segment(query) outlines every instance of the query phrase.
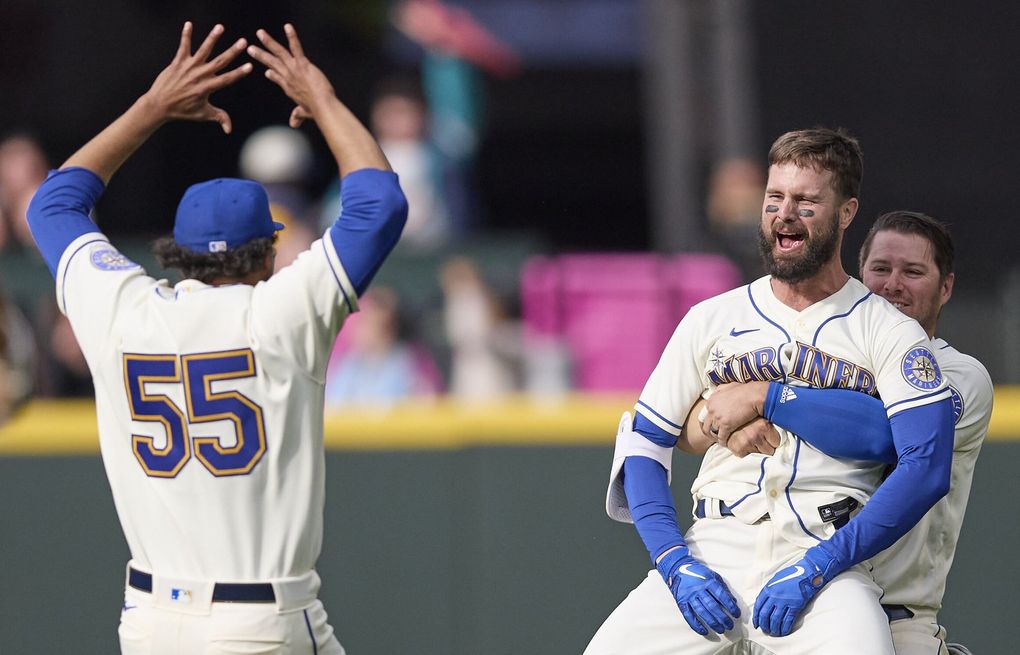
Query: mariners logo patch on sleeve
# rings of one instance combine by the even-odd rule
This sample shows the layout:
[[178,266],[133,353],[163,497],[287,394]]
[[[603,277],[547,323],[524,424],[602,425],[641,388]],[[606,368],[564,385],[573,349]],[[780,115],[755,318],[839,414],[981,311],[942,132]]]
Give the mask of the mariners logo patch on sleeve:
[[132,261],[115,249],[109,246],[103,246],[93,250],[90,257],[92,265],[101,270],[113,271],[130,269],[139,267],[139,265]]
[[942,382],[942,375],[935,358],[927,348],[918,347],[909,351],[905,356],[902,362],[902,373],[907,382],[912,386],[921,390],[929,391],[938,388]]

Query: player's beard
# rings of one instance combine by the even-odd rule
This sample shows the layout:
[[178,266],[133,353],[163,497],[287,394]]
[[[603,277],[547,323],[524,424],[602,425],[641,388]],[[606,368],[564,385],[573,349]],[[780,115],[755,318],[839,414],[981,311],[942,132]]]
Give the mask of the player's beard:
[[765,233],[763,227],[759,224],[759,250],[767,273],[777,280],[788,283],[796,283],[813,277],[830,261],[836,252],[839,241],[838,219],[834,214],[824,229],[814,236],[806,236],[801,253],[794,257],[777,259],[774,254],[775,237],[769,238]]

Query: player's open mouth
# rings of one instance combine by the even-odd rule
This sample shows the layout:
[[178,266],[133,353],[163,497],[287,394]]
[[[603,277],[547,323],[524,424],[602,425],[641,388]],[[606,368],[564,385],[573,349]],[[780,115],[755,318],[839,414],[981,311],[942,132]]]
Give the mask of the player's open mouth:
[[776,233],[776,246],[780,252],[790,252],[799,248],[805,240],[804,235],[792,233]]

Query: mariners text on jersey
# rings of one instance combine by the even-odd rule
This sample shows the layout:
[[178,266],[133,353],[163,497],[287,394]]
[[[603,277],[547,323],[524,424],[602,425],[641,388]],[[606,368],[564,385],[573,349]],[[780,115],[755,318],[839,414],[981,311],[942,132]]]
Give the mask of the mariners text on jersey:
[[779,353],[775,347],[768,346],[739,354],[726,356],[720,348],[713,350],[711,355],[712,369],[707,372],[708,379],[714,385],[736,382],[799,380],[809,386],[820,388],[841,388],[876,395],[875,375],[865,368],[845,359],[829,354],[814,346],[797,341],[794,345],[790,371],[784,371],[780,364]]

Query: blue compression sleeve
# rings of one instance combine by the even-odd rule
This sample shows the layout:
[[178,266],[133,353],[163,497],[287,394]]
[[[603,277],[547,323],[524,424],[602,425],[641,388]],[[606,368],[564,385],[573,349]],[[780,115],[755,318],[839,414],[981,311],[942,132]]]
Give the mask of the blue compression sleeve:
[[793,387],[772,381],[769,386],[764,408],[764,417],[774,424],[792,432],[830,456],[895,464],[897,458],[888,416],[881,400],[863,393],[846,389],[822,389]]
[[55,276],[60,259],[67,246],[81,235],[100,231],[96,224],[89,218],[89,214],[105,188],[101,179],[90,170],[78,166],[50,172],[35,194],[29,206],[27,220],[34,239],[51,273]]
[[629,508],[636,528],[649,553],[653,564],[661,553],[672,547],[685,545],[679,526],[665,468],[657,462],[647,457],[639,456],[630,456],[625,459],[623,470],[623,483]]
[[838,560],[844,569],[870,558],[892,544],[912,528],[936,502],[949,491],[954,435],[952,400],[948,398],[938,402],[901,411],[891,418],[892,434],[899,456],[896,468],[880,486],[858,515],[820,546]]
[[330,236],[344,268],[358,295],[363,293],[389,253],[398,241],[407,218],[408,206],[395,173],[374,169],[362,169],[344,176],[341,185],[342,212],[330,229]]

